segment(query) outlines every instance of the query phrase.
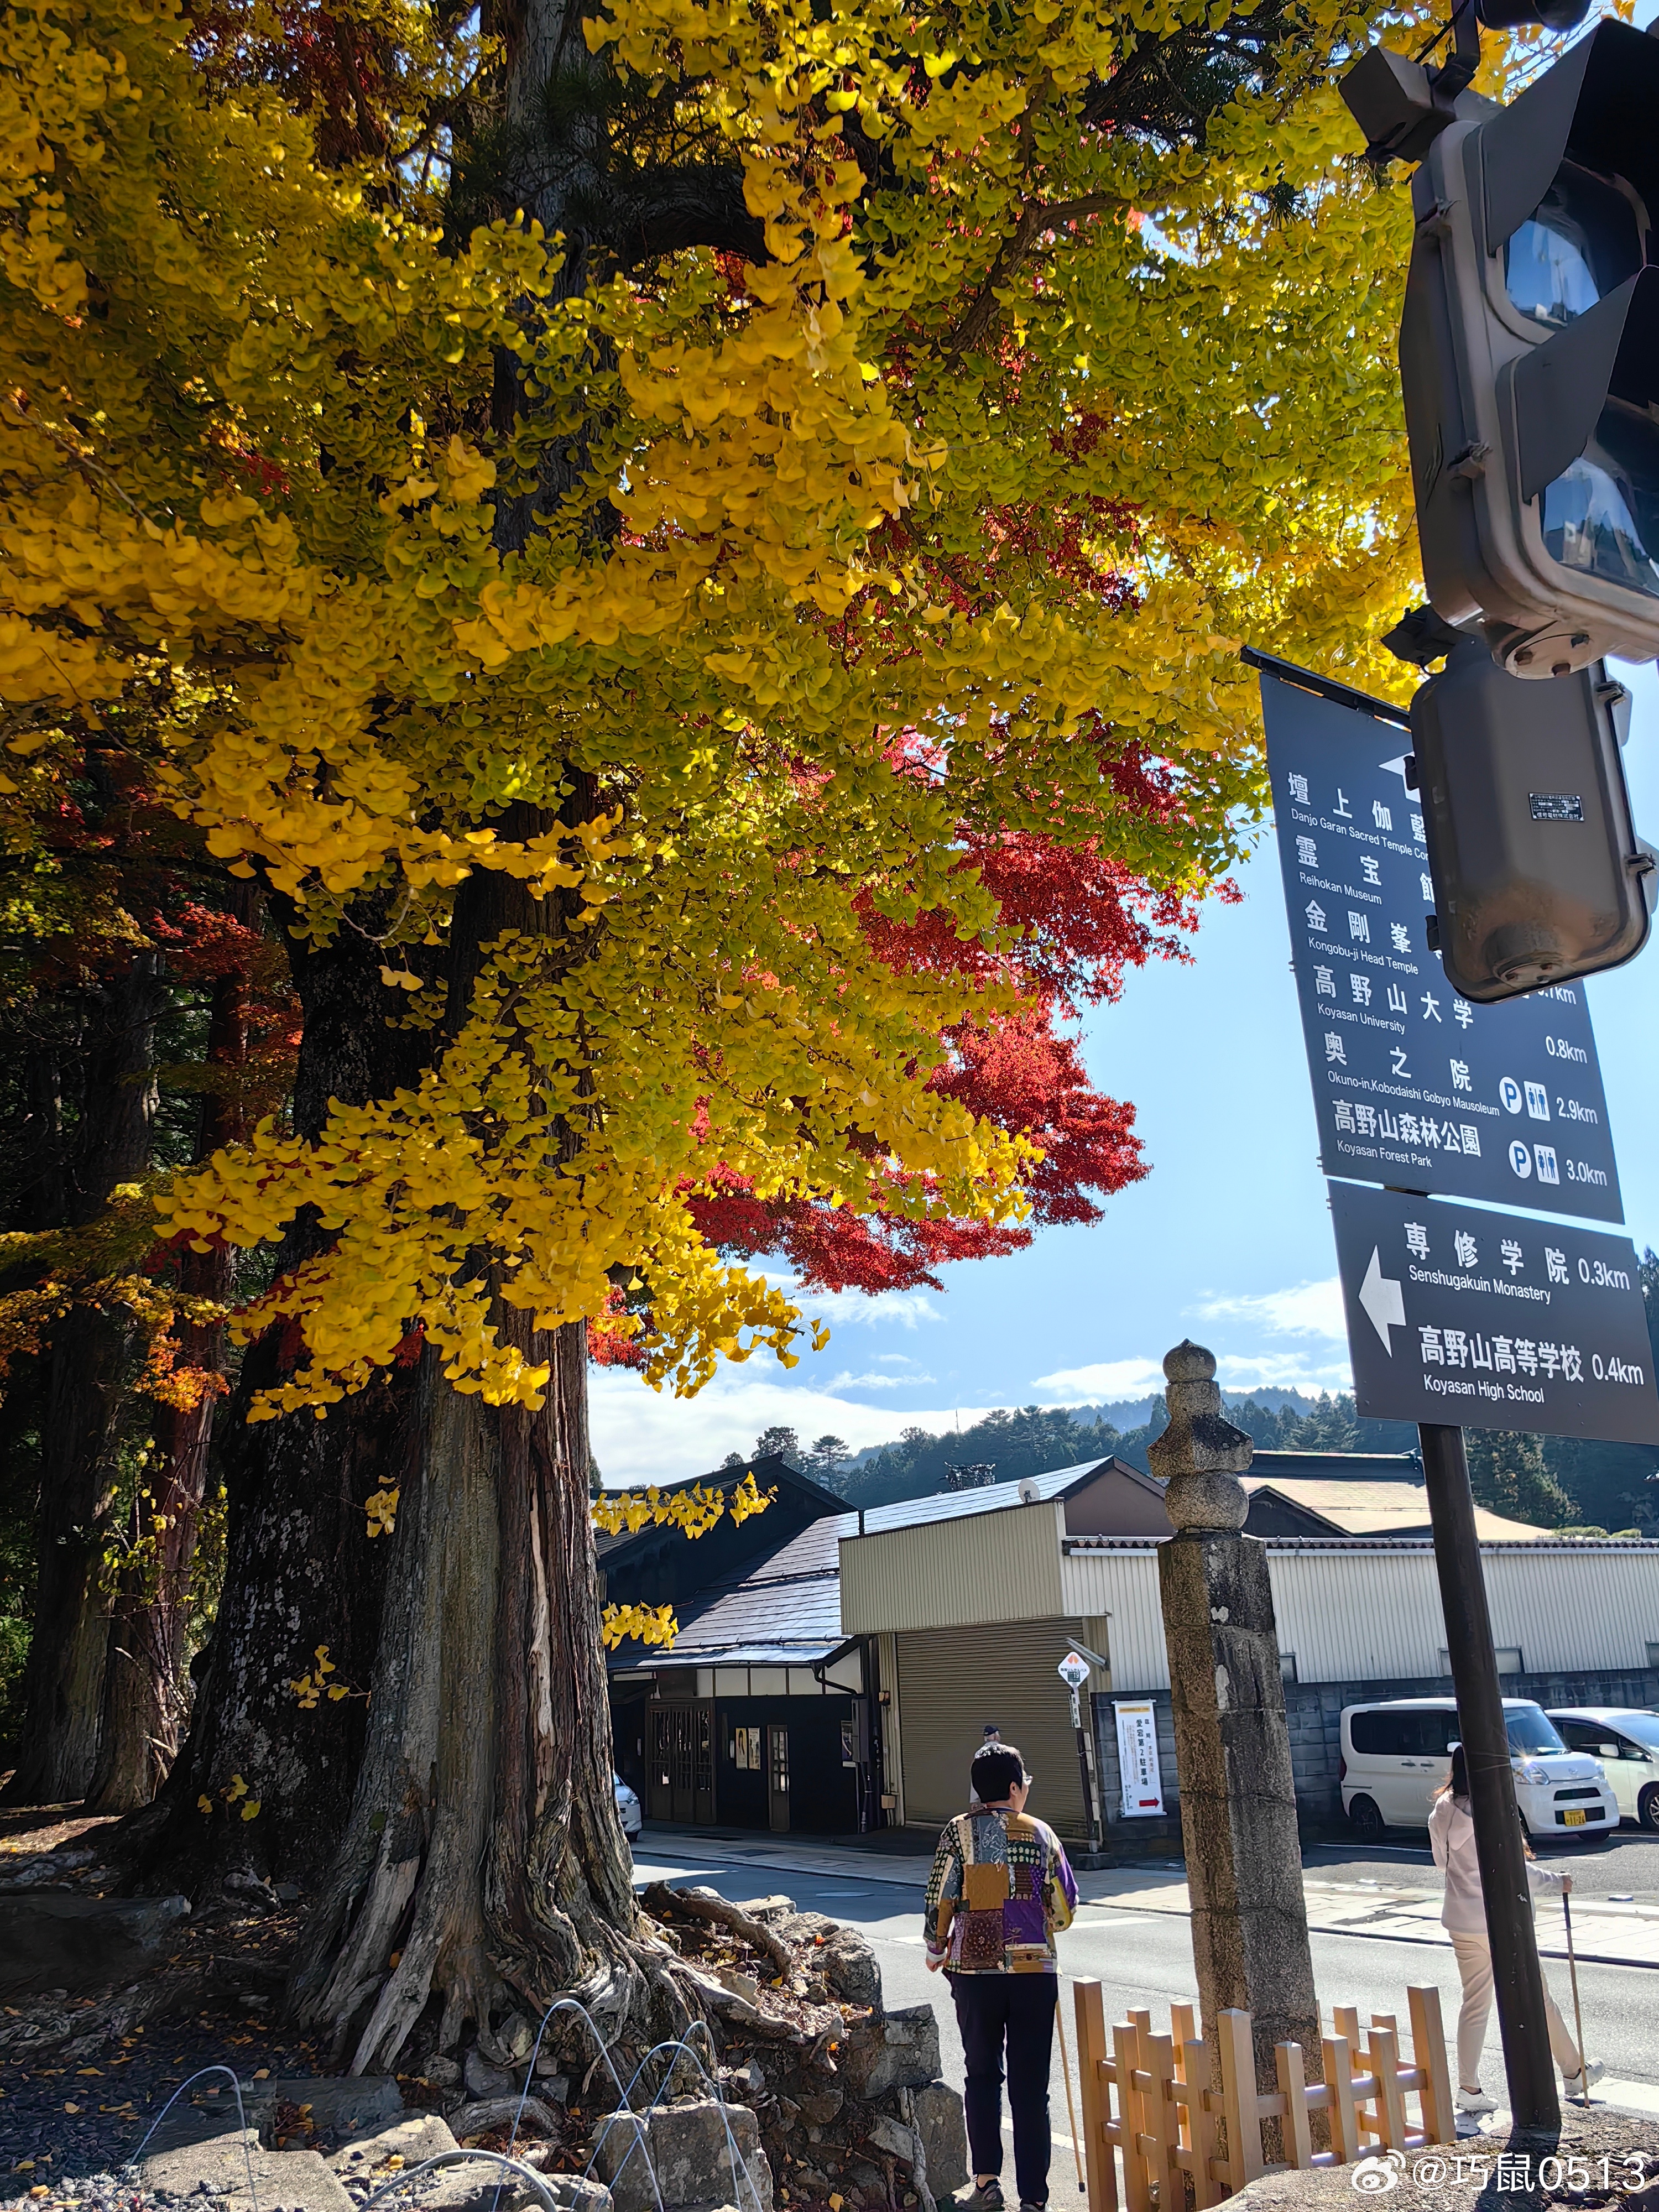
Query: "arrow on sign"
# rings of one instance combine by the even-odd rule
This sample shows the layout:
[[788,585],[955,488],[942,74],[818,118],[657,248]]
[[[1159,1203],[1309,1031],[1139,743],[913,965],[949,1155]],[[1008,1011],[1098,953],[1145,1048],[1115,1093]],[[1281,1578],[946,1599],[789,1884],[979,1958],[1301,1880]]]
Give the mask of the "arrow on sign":
[[1405,1326],[1405,1317],[1402,1285],[1399,1280],[1384,1277],[1381,1272],[1379,1249],[1374,1245],[1370,1263],[1358,1296],[1359,1304],[1372,1323],[1389,1357],[1393,1352],[1389,1331],[1391,1326]]

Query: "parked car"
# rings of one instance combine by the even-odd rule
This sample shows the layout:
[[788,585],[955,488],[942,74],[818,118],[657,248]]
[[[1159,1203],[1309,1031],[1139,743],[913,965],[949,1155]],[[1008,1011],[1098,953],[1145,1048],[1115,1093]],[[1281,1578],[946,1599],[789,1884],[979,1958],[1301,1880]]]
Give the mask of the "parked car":
[[643,1811],[640,1798],[631,1787],[613,1773],[613,1786],[617,1814],[625,1837],[631,1845],[637,1842],[642,1832]]
[[[1361,1835],[1376,1838],[1389,1827],[1425,1828],[1434,1796],[1449,1774],[1449,1748],[1460,1735],[1455,1699],[1398,1700],[1345,1708],[1340,1717],[1341,1748],[1340,1778],[1344,1810]],[[1530,1700],[1504,1700],[1517,1802],[1527,1832],[1534,1837],[1605,1833],[1619,1825],[1619,1804],[1596,1758],[1570,1750],[1540,1707]]]
[[1575,1708],[1551,1711],[1549,1716],[1569,1749],[1595,1758],[1602,1765],[1622,1816],[1649,1830],[1659,1830],[1659,1716],[1649,1710],[1620,1708]]

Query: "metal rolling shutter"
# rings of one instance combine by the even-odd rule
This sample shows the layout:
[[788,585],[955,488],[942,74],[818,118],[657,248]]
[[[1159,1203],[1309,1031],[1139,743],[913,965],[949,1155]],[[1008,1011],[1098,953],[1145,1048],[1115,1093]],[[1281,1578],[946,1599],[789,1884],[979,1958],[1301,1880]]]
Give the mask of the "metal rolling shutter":
[[1068,1838],[1083,1835],[1083,1804],[1068,1695],[1056,1671],[1068,1632],[1081,1633],[1079,1620],[902,1632],[896,1638],[899,1683],[899,1728],[906,1823],[942,1824],[969,1804],[969,1765],[988,1723],[994,1723],[1005,1740],[1018,1747],[1036,1778],[1029,1808]]

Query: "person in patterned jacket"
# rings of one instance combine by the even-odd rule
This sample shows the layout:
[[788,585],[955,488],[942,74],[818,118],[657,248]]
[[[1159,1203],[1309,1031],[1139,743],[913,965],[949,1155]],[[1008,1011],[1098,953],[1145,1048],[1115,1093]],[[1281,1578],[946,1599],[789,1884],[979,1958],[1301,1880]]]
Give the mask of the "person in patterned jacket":
[[1001,2099],[1005,2052],[1021,2212],[1038,2212],[1047,2203],[1050,2147],[1048,2086],[1059,1974],[1054,1936],[1071,1923],[1077,1903],[1077,1885],[1060,1843],[1049,1827],[1024,1811],[1031,1781],[1018,1747],[994,1740],[982,1745],[970,1765],[975,1808],[952,1820],[941,1833],[926,1896],[924,1929],[927,1966],[949,1975],[966,2062],[965,2117],[974,2171],[974,2190],[956,2201],[958,2212],[1001,2212]]

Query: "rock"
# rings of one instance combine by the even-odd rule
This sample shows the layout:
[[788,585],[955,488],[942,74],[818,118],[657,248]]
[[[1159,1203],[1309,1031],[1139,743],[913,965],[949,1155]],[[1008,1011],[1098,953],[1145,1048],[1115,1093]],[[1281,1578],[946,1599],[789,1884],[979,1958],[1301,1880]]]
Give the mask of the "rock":
[[842,1926],[827,1940],[816,1962],[832,1994],[843,2003],[879,2008],[883,1998],[879,1964],[869,1942],[856,1930]]
[[866,2140],[879,2150],[913,2166],[920,2147],[918,2137],[909,2127],[885,2114],[877,2114],[870,2122],[866,2131]]
[[964,2185],[968,2179],[968,2152],[962,2094],[941,2079],[924,2084],[912,2091],[912,2124],[920,2140],[923,2156],[919,2178],[925,2182],[926,2193],[937,2202]]
[[738,1908],[751,1917],[775,1927],[779,1921],[794,1915],[796,1909],[794,1900],[780,1893],[743,1902]]
[[463,2069],[459,2061],[440,2054],[431,2058],[425,2066],[422,2078],[434,2086],[441,2087],[458,2087],[461,2084]]
[[520,2063],[528,2058],[536,2039],[535,2023],[522,2013],[514,2013],[496,2032],[495,2039],[499,2046]]
[[137,1981],[165,1960],[176,1944],[176,1925],[190,1913],[189,1901],[182,1897],[123,1899],[100,1898],[58,1888],[38,1887],[0,1894],[0,1995],[9,1998],[27,1993],[76,1995]]
[[533,2130],[556,2136],[561,2131],[562,2118],[559,2112],[535,2095],[521,2097],[517,2092],[508,2096],[465,2103],[446,2112],[455,2135],[463,2140],[480,2135],[503,2124],[510,2128],[516,2124],[520,2132]]
[[799,2102],[799,2110],[805,2119],[812,2125],[821,2127],[830,2124],[840,2112],[844,2102],[844,2093],[838,2087],[831,2087],[821,2092],[803,2094]]
[[[745,2106],[699,2099],[640,2115],[616,2112],[599,2123],[593,2170],[611,2186],[617,2212],[655,2212],[657,2196],[652,2186],[651,2170],[654,2168],[664,2208],[681,2208],[734,2200],[744,2212],[773,2212],[773,2175],[760,2142],[755,2114]],[[735,2170],[733,2150],[745,2171]]]
[[727,2078],[731,2090],[741,2101],[751,2103],[765,2092],[766,2080],[757,2060],[751,2057],[742,2066],[730,2070]]
[[[553,2178],[538,2176],[538,2189],[495,2157],[461,2151],[454,2154],[454,2162],[415,2176],[405,2188],[387,2191],[379,2202],[389,2212],[407,2207],[410,2212],[517,2212],[517,2208],[536,2208],[536,2212],[547,2212],[540,2191],[553,2191]],[[383,2173],[368,2178],[370,2187],[383,2186],[389,2177]]]
[[613,2212],[614,2201],[609,2189],[599,2184],[580,2177],[561,2174],[546,2176],[548,2186],[564,2212]]
[[360,2178],[371,2175],[395,2157],[404,2168],[413,2167],[424,2160],[459,2148],[456,2136],[446,2121],[435,2113],[414,2114],[374,2134],[348,2143],[328,2160],[332,2170],[343,2177]]
[[514,2091],[521,2086],[522,2075],[492,2063],[475,2046],[468,2050],[465,2062],[463,2077],[469,2095],[475,2100],[499,2098]]
[[570,2079],[561,2069],[560,2061],[553,2054],[544,2051],[535,2060],[534,2071],[537,2085],[537,2094],[552,2102],[562,2105],[568,2101]]
[[278,2106],[289,2104],[307,2112],[313,2130],[334,2142],[364,2137],[404,2117],[402,2094],[396,2078],[390,2076],[330,2076],[245,2081],[240,2084],[243,2110],[264,2140],[270,2141]]
[[815,1945],[817,1938],[822,1936],[827,1947],[831,1938],[841,1932],[840,1923],[820,1913],[807,1911],[781,1917],[774,1923],[776,1934],[790,1944]]
[[891,2088],[903,2086],[918,2087],[938,2078],[941,2071],[939,2024],[931,2003],[891,2010],[851,2038],[842,2051],[842,2074],[848,2093],[861,2100],[871,2100]]
[[211,2193],[222,2212],[271,2212],[272,2207],[288,2208],[288,2212],[353,2212],[352,2200],[321,2155],[311,2150],[272,2151],[263,2148],[253,2130],[223,2134],[144,2159],[141,2169],[144,2189],[159,2197],[164,2191],[181,2197]]
[[714,1970],[717,1979],[728,1991],[751,2004],[756,2004],[759,1993],[759,1984],[755,1977],[728,1966],[718,1966]]

